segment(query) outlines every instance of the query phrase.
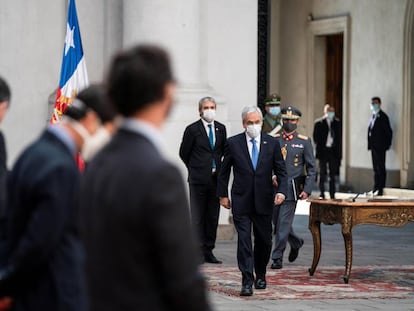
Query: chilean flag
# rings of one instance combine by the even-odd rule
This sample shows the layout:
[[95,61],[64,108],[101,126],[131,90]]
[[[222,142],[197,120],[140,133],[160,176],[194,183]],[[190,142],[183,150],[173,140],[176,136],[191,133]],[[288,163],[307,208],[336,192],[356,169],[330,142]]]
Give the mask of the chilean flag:
[[83,52],[79,25],[76,10],[75,0],[69,0],[66,32],[61,71],[60,76],[59,86],[57,90],[56,100],[53,113],[51,119],[51,123],[55,123],[59,121],[67,106],[71,104],[79,91],[80,91],[89,85],[85,59]]

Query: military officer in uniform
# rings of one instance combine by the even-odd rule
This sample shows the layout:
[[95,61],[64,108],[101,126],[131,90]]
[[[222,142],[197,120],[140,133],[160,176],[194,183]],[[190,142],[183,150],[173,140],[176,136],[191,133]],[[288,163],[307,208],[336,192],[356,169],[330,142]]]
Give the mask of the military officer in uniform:
[[278,94],[274,93],[266,98],[264,103],[266,112],[263,121],[263,126],[262,131],[274,137],[278,132],[279,133],[282,128],[281,117],[280,110],[281,112],[281,98]]
[[316,174],[315,161],[311,139],[306,136],[296,132],[301,113],[297,108],[289,106],[281,110],[282,125],[282,129],[281,133],[276,135],[276,139],[278,140],[281,147],[281,152],[286,164],[288,179],[288,187],[287,196],[284,202],[280,205],[275,207],[273,217],[275,240],[271,258],[274,262],[270,265],[272,269],[281,269],[283,266],[283,254],[288,241],[290,245],[289,263],[295,261],[303,244],[303,240],[294,233],[292,226],[295,213],[296,205],[298,199],[307,199],[311,193]]

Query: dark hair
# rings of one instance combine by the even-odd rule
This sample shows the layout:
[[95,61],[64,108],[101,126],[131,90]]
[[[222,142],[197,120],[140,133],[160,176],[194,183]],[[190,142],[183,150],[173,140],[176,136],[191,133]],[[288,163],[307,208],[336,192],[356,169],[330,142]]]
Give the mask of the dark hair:
[[377,97],[372,97],[371,101],[377,100],[381,105],[381,101],[380,97],[375,96]]
[[119,113],[124,116],[129,116],[145,108],[153,102],[163,98],[166,84],[174,81],[173,75],[168,54],[165,50],[159,47],[151,45],[138,45],[115,56],[110,67],[107,80],[108,86],[108,94],[112,104]]
[[96,112],[103,123],[111,121],[115,118],[116,114],[113,108],[110,104],[108,100],[106,92],[104,88],[101,84],[93,84],[88,87],[84,89],[77,95],[75,100],[72,104],[68,106],[63,114],[75,120],[79,120],[85,117],[88,111],[92,110]]
[[7,101],[10,101],[11,94],[9,86],[5,80],[1,77],[0,78],[0,103]]

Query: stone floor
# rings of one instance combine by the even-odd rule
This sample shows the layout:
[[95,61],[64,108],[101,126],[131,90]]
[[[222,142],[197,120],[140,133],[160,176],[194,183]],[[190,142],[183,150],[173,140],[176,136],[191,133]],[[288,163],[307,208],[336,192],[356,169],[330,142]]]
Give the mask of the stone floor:
[[[360,225],[353,228],[353,266],[374,265],[414,265],[414,223],[410,222],[405,226],[400,228],[386,227],[371,225]],[[350,299],[311,301],[306,300],[296,301],[281,300],[277,301],[257,301],[253,299],[246,301],[214,293],[210,293],[212,304],[217,311],[237,311],[282,310],[286,311],[293,310],[380,310],[414,310],[414,293],[405,299],[368,299],[364,300]],[[322,252],[318,267],[325,266],[338,266],[345,267],[345,248],[340,225],[325,225],[321,224]],[[312,236],[308,228],[308,205],[302,201],[298,206],[293,226],[296,233],[304,239],[304,245],[301,249],[297,260],[293,263],[289,263],[287,259],[289,248],[285,250],[284,266],[311,266],[313,255],[313,245]],[[217,257],[222,260],[224,265],[237,266],[236,255],[237,237],[235,233],[231,239],[218,241],[214,252]],[[393,192],[385,192],[386,197],[400,196]],[[354,194],[340,194],[338,198],[348,198]]]

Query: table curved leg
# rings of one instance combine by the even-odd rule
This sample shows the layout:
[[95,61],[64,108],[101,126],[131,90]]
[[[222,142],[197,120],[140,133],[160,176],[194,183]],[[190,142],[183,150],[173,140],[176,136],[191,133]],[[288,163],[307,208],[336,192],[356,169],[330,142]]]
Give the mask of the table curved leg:
[[310,276],[313,276],[319,261],[321,253],[321,241],[320,222],[318,221],[311,221],[309,224],[309,228],[313,237],[314,253],[313,259],[311,267],[309,271]]
[[352,248],[352,235],[351,228],[348,227],[350,226],[343,226],[342,229],[342,234],[344,239],[346,256],[345,271],[344,278],[344,284],[348,284],[350,276],[352,264],[353,251]]

